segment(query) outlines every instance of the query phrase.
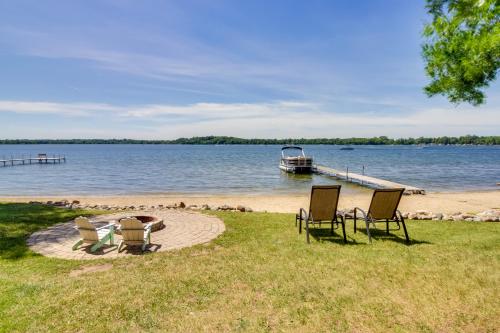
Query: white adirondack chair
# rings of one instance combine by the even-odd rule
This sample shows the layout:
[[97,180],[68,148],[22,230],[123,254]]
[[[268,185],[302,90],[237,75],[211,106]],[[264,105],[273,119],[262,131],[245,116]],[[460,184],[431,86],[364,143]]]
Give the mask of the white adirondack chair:
[[120,252],[123,245],[140,245],[143,252],[145,250],[147,245],[151,243],[151,231],[152,223],[145,224],[144,226],[142,222],[135,218],[125,218],[120,220],[120,229],[122,237],[123,238],[118,247],[118,252]]
[[93,244],[91,248],[91,252],[95,252],[97,250],[101,247],[109,240],[111,246],[114,244],[114,224],[109,224],[105,226],[96,228],[87,218],[83,217],[79,217],[75,219],[76,229],[79,231],[81,238],[72,248],[73,250],[77,250],[79,246],[84,243],[88,243]]

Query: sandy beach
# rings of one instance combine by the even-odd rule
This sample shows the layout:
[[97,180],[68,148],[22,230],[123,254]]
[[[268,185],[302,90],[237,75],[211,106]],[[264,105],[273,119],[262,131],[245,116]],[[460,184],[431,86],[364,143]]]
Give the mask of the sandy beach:
[[[183,202],[187,205],[200,205],[207,204],[212,207],[226,204],[231,206],[242,205],[251,208],[255,211],[279,212],[288,213],[295,212],[301,207],[308,207],[308,194],[276,195],[193,195],[163,194],[161,195],[133,195],[111,196],[46,196],[42,197],[24,196],[18,196],[0,197],[0,202],[19,202],[57,200],[65,199],[70,201],[77,200],[84,204],[117,205],[121,206],[130,205],[166,205]],[[476,213],[490,209],[500,209],[500,190],[493,191],[455,192],[436,192],[423,195],[415,195],[403,196],[400,206],[401,212],[414,212],[421,210],[451,214],[458,212]],[[357,207],[367,208],[371,198],[371,190],[362,193],[341,195],[338,208],[343,209]]]

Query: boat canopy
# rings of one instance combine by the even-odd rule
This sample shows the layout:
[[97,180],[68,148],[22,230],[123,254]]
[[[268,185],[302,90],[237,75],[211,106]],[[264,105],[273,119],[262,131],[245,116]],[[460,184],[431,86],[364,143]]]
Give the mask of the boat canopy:
[[291,149],[296,149],[303,150],[303,148],[299,146],[286,146],[282,147],[282,150]]
[[285,151],[288,150],[300,150],[301,152],[302,157],[305,157],[305,154],[302,147],[298,146],[285,146],[283,147],[282,148],[282,156],[285,157]]

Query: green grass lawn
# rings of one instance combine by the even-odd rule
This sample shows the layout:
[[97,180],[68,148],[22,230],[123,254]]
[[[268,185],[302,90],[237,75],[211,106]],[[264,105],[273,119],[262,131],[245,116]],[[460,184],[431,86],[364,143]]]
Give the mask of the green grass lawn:
[[[304,234],[298,235],[292,214],[244,213],[216,213],[226,223],[226,232],[211,243],[177,251],[143,255],[114,260],[76,261],[46,258],[32,253],[24,244],[30,233],[55,223],[68,220],[85,212],[21,204],[0,204],[0,332],[27,331],[33,332],[60,331],[72,332],[139,331],[308,331],[313,331],[490,332],[498,331],[500,314],[499,290],[500,280],[500,223],[409,221],[407,225],[413,244],[405,246],[402,230],[385,237],[384,232],[375,232],[373,245],[368,245],[366,236],[361,230],[354,235],[351,222],[347,225],[348,244],[344,246],[338,233],[333,237],[320,231],[308,246]],[[108,270],[77,275],[69,273],[80,268],[103,264],[111,266]]]

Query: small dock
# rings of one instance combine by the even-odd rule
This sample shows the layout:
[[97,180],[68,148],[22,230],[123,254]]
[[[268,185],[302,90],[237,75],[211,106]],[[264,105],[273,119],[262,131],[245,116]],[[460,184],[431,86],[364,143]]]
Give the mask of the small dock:
[[355,182],[369,187],[386,188],[405,188],[405,194],[425,194],[425,190],[415,187],[394,182],[364,175],[352,173],[347,170],[345,172],[324,166],[320,165],[315,165],[313,169],[315,173],[337,178],[346,181]]
[[23,157],[17,158],[11,157],[10,159],[3,157],[0,161],[0,166],[6,167],[9,166],[23,165],[36,164],[56,164],[66,162],[66,156],[57,155],[59,156],[54,155],[50,157],[45,154],[38,154],[38,157]]

